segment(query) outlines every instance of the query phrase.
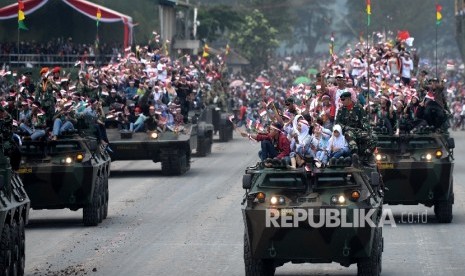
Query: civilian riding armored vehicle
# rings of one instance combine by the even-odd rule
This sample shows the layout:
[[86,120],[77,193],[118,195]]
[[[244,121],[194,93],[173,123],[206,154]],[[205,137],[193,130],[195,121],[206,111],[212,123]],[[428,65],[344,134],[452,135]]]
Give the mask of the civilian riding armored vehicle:
[[30,203],[29,199],[25,191],[20,178],[12,169],[10,163],[10,159],[3,154],[3,150],[0,150],[0,229],[1,233],[0,240],[0,275],[24,275],[25,261],[25,226],[28,222]]
[[453,171],[454,163],[453,150],[455,146],[454,139],[447,134],[430,127],[420,127],[412,133],[395,135],[384,135],[378,132],[378,139],[376,160],[386,188],[384,203],[395,205],[396,204],[412,205],[423,204],[428,207],[434,206],[435,215],[440,223],[450,223],[453,217],[452,208],[454,203],[453,180]]
[[56,141],[50,140],[35,141],[25,138],[21,146],[22,158],[20,168],[18,172],[24,184],[31,201],[31,208],[36,209],[59,209],[68,208],[74,211],[83,208],[83,223],[87,226],[95,226],[107,217],[109,196],[108,187],[111,159],[107,152],[100,146],[95,138],[74,132],[61,134]]
[[112,151],[111,155],[112,161],[123,160],[151,160],[154,162],[161,162],[162,172],[165,175],[182,175],[190,169],[190,164],[191,150],[196,149],[197,156],[205,156],[211,152],[211,148],[213,137],[213,126],[203,121],[198,120],[196,116],[193,115],[188,124],[177,126],[171,130],[162,131],[158,130],[145,132],[134,132],[122,130],[115,128],[107,128],[108,137],[111,142]]
[[[383,240],[381,224],[383,200],[382,184],[375,166],[371,167],[353,166],[350,158],[341,158],[324,168],[318,168],[311,166],[295,169],[289,169],[285,166],[275,165],[268,167],[261,162],[254,167],[247,168],[243,180],[243,187],[246,191],[243,202],[242,211],[245,229],[244,242],[245,275],[274,275],[276,268],[288,262],[297,263],[327,263],[336,262],[347,267],[357,262],[359,275],[380,275],[383,247]],[[359,219],[364,213],[371,222],[364,222]]]

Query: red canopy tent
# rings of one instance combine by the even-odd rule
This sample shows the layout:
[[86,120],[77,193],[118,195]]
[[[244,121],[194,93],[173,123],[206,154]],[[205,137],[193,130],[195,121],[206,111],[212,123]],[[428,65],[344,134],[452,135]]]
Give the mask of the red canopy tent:
[[[125,48],[132,45],[133,37],[133,24],[132,17],[128,16],[99,5],[83,0],[61,0],[65,3],[77,11],[96,21],[97,10],[100,10],[101,14],[100,22],[109,23],[122,22],[124,26],[124,46]],[[12,19],[18,16],[18,2],[10,5],[0,8],[0,20]],[[24,0],[24,12],[26,15],[34,12],[46,4],[50,0]]]

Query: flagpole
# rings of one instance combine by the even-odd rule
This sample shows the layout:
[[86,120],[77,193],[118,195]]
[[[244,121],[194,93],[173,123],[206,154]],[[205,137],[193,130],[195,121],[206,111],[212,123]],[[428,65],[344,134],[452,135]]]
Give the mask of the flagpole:
[[[367,44],[366,49],[367,55],[366,53],[367,65],[367,91],[368,91],[367,95],[368,109],[368,116],[371,116],[370,98],[370,60],[369,41],[369,28],[371,21],[371,1],[367,0],[367,25],[366,29],[367,35]],[[370,136],[371,138],[371,132],[370,134],[369,132]]]
[[17,38],[17,56],[18,54],[17,59],[19,60],[17,60],[19,63],[20,49],[20,29],[18,25]]
[[437,49],[438,43],[438,24],[436,24],[435,39],[435,66],[436,74],[436,78],[438,78],[438,47]]

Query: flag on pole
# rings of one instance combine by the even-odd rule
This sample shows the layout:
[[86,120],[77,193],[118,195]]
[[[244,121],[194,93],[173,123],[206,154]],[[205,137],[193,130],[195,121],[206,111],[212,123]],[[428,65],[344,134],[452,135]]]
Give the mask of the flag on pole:
[[371,20],[371,0],[366,0],[366,4],[367,20],[367,25],[370,26]]
[[101,16],[101,12],[99,8],[97,8],[96,19],[96,26],[99,27],[99,22],[101,18],[102,14]]
[[202,57],[205,58],[209,57],[209,48],[207,44],[205,44],[203,50],[203,52]]
[[24,22],[25,18],[24,9],[24,4],[22,0],[18,0],[18,29],[27,30],[28,30]]
[[436,4],[436,23],[438,26],[441,22],[442,18],[441,10],[442,12],[442,6],[438,4]]

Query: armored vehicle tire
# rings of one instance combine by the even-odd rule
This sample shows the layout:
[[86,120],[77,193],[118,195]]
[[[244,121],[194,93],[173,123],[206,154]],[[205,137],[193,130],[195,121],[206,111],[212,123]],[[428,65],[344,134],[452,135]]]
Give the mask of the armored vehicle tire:
[[108,181],[108,176],[105,176],[104,181],[104,202],[103,211],[104,209],[103,215],[103,219],[106,219],[108,214],[108,206],[109,198]]
[[94,191],[93,196],[91,201],[88,205],[83,208],[83,222],[85,226],[94,226],[98,225],[98,223],[102,221],[101,214],[101,188],[101,184],[100,177],[97,177],[95,181],[96,181],[94,188]]
[[438,222],[443,223],[451,223],[451,222],[453,218],[453,211],[454,195],[453,191],[451,191],[451,195],[449,196],[448,200],[436,202],[434,206],[434,212]]
[[219,131],[219,141],[222,142],[227,142],[229,139],[229,135],[227,129],[228,128],[224,125],[221,125]]
[[373,243],[370,257],[361,259],[357,264],[358,272],[357,276],[380,276],[382,269],[382,255],[383,247],[382,228],[376,228],[373,239]]
[[244,234],[244,253],[245,275],[248,276],[274,276],[276,267],[272,260],[260,259],[256,259],[252,257],[251,249],[250,248],[247,237],[247,234]]
[[0,275],[10,275],[10,271],[12,262],[11,243],[12,243],[10,226],[7,224],[5,224],[2,231],[0,239]]
[[188,155],[186,152],[182,151],[175,151],[175,154],[167,154],[162,156],[161,160],[162,174],[165,175],[181,175],[190,169]]
[[205,137],[198,140],[197,151],[197,155],[201,157],[204,157],[211,153],[211,151],[212,141],[210,137]]
[[10,275],[15,275],[13,276],[19,275],[19,269],[20,263],[19,265],[20,259],[20,240],[18,228],[18,226],[15,221],[11,227],[10,226],[11,234],[11,258]]
[[19,254],[18,271],[18,275],[24,275],[25,271],[25,229],[24,222],[22,218],[20,218],[20,220],[18,224],[18,232],[20,244],[19,247]]

